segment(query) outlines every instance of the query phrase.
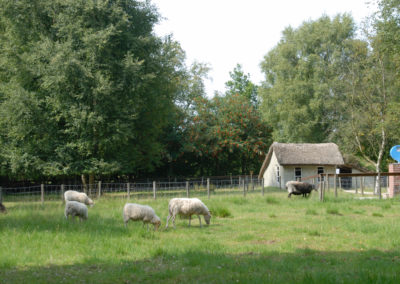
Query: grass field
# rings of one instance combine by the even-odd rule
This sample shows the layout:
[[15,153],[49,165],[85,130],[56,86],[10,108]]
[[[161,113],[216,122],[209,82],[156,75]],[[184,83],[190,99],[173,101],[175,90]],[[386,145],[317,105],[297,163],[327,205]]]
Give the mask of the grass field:
[[126,199],[100,199],[89,211],[89,218],[85,223],[66,221],[63,215],[64,207],[60,201],[46,202],[43,208],[39,203],[6,203],[9,213],[0,217],[0,283],[228,283],[400,283],[400,200],[356,200],[353,195],[344,195],[336,199],[328,193],[325,202],[320,203],[315,192],[308,200],[296,195],[289,200],[286,193],[278,190],[267,193],[263,198],[260,194],[248,194],[246,198],[239,196],[214,196],[209,200],[201,198],[214,213],[210,226],[199,228],[197,218],[193,219],[191,228],[187,226],[188,220],[176,218],[177,229],[165,229],[168,199],[141,199],[136,202],[152,206],[162,220],[162,229],[156,232],[143,228],[141,223],[129,223],[127,229],[123,226],[122,209]]

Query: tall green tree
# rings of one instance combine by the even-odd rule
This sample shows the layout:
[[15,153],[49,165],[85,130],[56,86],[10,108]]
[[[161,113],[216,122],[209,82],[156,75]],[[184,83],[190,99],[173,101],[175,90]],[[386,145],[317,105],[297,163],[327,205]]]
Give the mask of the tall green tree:
[[275,140],[283,142],[322,142],[328,140],[333,131],[337,128],[337,124],[340,117],[338,110],[342,101],[344,85],[342,81],[343,70],[348,62],[348,55],[349,41],[354,40],[355,30],[355,25],[351,16],[345,14],[331,18],[325,15],[314,21],[305,22],[297,29],[289,27],[284,30],[280,42],[265,57],[261,65],[263,71],[265,75],[265,80],[259,90],[262,101],[262,111],[265,119],[273,125],[274,129],[273,136]]
[[153,28],[159,17],[154,7],[148,2],[129,0],[112,1],[52,0],[14,1],[0,0],[0,91],[1,135],[2,155],[12,174],[30,177],[40,175],[89,174],[92,180],[95,174],[128,173],[152,169],[159,162],[163,146],[159,139],[166,124],[166,118],[171,110],[177,90],[175,83],[182,66],[182,60],[174,42],[168,39],[162,40],[154,35]]
[[238,94],[248,99],[254,106],[258,105],[257,91],[257,87],[250,79],[250,75],[243,72],[241,64],[237,64],[237,65],[232,72],[229,72],[231,79],[225,83],[226,89],[226,96],[234,95]]
[[[346,105],[342,112],[346,119],[342,124],[337,134],[341,139],[344,149],[359,156],[373,166],[378,174],[380,173],[389,149],[388,141],[398,136],[398,131],[400,124],[398,120],[398,111],[400,107],[399,84],[399,75],[398,71],[400,54],[397,41],[400,35],[399,1],[381,1],[380,9],[367,23],[363,31],[365,41],[360,41],[356,44],[349,62],[348,71],[343,78],[347,85],[345,101]],[[374,193],[380,192],[380,180],[378,175]]]

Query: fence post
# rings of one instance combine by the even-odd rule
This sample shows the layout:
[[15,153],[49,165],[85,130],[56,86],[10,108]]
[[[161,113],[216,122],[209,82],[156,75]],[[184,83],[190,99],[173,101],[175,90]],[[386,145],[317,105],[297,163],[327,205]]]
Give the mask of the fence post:
[[101,196],[101,187],[102,183],[100,180],[98,183],[98,198],[102,197]]
[[379,182],[378,191],[379,199],[382,199],[381,188],[381,175],[379,170],[378,175],[378,184]]
[[233,183],[232,174],[231,172],[230,175],[231,189],[233,187]]
[[326,180],[327,186],[327,190],[330,192],[329,178],[329,176],[330,175],[326,174]]
[[153,181],[153,199],[156,199],[156,181]]
[[262,196],[264,196],[264,179],[263,177],[261,181],[262,189]]
[[189,181],[186,181],[186,188],[187,198],[189,198]]
[[335,197],[337,198],[338,197],[337,186],[337,174],[335,174],[334,177],[334,185]]
[[2,203],[3,197],[2,191],[2,187],[0,187],[0,203]]
[[65,184],[61,184],[61,198],[63,202],[65,202],[64,195],[65,190],[64,185]]
[[320,175],[319,190],[320,188],[319,197],[319,198],[322,203],[323,199],[323,184],[322,175]]
[[245,178],[241,179],[243,180],[243,196],[246,197],[246,182]]
[[207,178],[206,182],[207,192],[208,199],[210,199],[210,178]]
[[41,184],[41,204],[44,205],[44,184]]
[[129,201],[130,197],[130,184],[128,181],[127,186],[127,198]]
[[[355,177],[355,194],[358,194],[358,188],[357,177]],[[353,179],[352,176],[351,179]]]
[[364,178],[366,177],[362,177],[361,180],[361,191],[362,197],[364,194],[364,185],[365,179]]

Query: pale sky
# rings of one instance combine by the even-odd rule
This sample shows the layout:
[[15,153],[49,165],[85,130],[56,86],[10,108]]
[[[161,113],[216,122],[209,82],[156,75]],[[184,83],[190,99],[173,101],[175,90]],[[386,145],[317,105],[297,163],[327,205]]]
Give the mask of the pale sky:
[[209,64],[212,69],[209,74],[212,79],[205,82],[208,96],[212,97],[215,91],[225,92],[225,83],[230,79],[229,72],[233,70],[238,63],[242,65],[244,72],[250,74],[251,81],[257,84],[264,79],[260,64],[264,57],[280,40],[282,31],[289,25],[295,28],[299,27],[304,21],[315,20],[325,14],[332,17],[340,13],[350,13],[359,25],[366,16],[374,12],[375,8],[368,4],[368,0],[234,0],[152,0],[151,2],[157,6],[161,16],[165,18],[156,28],[156,33],[161,36],[173,34],[173,38],[179,42],[186,53],[188,66],[195,61]]

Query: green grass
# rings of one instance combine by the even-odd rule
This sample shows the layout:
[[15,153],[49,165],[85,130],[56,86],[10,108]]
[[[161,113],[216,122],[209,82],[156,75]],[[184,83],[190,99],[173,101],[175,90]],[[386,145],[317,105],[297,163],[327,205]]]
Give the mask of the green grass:
[[85,223],[66,221],[63,215],[63,206],[60,201],[48,201],[43,207],[37,202],[5,203],[9,214],[0,215],[0,283],[177,283],[181,282],[188,283],[398,283],[398,272],[400,268],[400,200],[354,200],[351,195],[340,196],[337,200],[329,192],[325,202],[319,202],[316,194],[306,199],[299,196],[288,199],[286,192],[270,190],[263,197],[259,192],[255,194],[249,192],[245,198],[238,195],[213,195],[209,201],[206,196],[200,197],[214,213],[210,226],[199,227],[197,217],[193,218],[190,228],[187,219],[176,218],[176,228],[165,229],[165,223],[168,212],[168,198],[130,200],[152,206],[162,220],[162,226],[159,231],[148,230],[138,222],[129,222],[127,229],[123,226],[122,209],[126,200],[119,198],[104,198],[97,201],[95,206],[89,209],[89,218]]

